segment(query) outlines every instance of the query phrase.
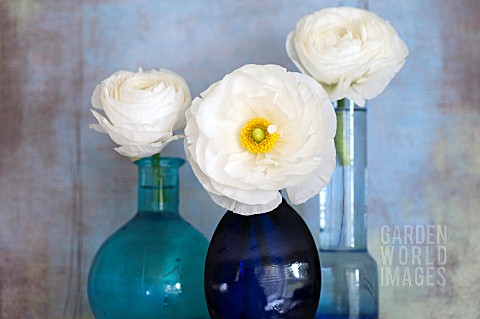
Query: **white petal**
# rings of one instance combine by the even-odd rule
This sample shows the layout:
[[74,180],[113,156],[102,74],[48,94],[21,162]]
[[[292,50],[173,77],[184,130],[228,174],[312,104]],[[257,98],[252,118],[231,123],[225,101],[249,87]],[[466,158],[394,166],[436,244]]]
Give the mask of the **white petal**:
[[102,110],[103,109],[101,101],[101,95],[100,97],[101,90],[100,85],[97,85],[92,95],[91,100],[92,105],[94,108]]
[[89,127],[100,133],[104,133],[107,134],[107,131],[103,129],[103,127],[101,125],[97,124],[90,124]]
[[182,137],[177,135],[173,136],[165,142],[161,142],[144,145],[125,145],[115,148],[116,151],[122,155],[129,157],[133,157],[140,158],[151,156],[159,153],[172,141],[173,141],[178,139]]
[[277,194],[273,200],[266,204],[258,205],[249,205],[236,201],[224,196],[221,196],[209,193],[213,201],[220,206],[235,213],[246,216],[270,212],[279,206],[282,202],[282,198],[279,192],[276,192]]
[[168,122],[172,130],[176,123],[179,105],[174,102],[170,103],[167,101],[160,101],[155,104],[142,105],[141,107],[134,107],[134,104],[130,103],[124,103],[116,100],[109,96],[107,96],[102,98],[103,109],[108,118],[113,124],[132,123],[138,123],[154,125],[157,122],[161,120],[165,122]]
[[277,191],[267,191],[256,190],[248,191],[240,189],[235,189],[228,186],[219,184],[206,175],[198,165],[191,151],[192,145],[188,144],[187,138],[185,141],[185,151],[187,159],[190,163],[193,171],[199,181],[215,202],[226,209],[245,214],[266,212],[273,209],[279,205],[281,201],[281,197]]
[[127,124],[126,127],[112,125],[106,118],[99,113],[91,109],[91,111],[98,121],[103,130],[108,133],[111,139],[116,143],[120,145],[137,145],[148,144],[160,141],[165,141],[173,135],[173,131],[135,131],[131,129],[138,129],[134,126],[130,128]]
[[385,90],[391,80],[395,75],[398,70],[401,69],[404,63],[402,63],[392,68],[385,68],[376,72],[372,74],[369,74],[365,81],[359,83],[355,83],[352,85],[353,89],[366,99],[371,99],[377,96]]
[[305,202],[309,199],[317,195],[330,181],[336,166],[335,157],[335,146],[332,140],[332,142],[328,144],[324,151],[323,150],[322,164],[319,169],[314,172],[306,182],[300,185],[292,187],[288,187],[286,190],[290,200],[295,205],[301,204]]
[[286,44],[286,48],[287,54],[292,61],[299,70],[303,73],[309,75],[308,71],[304,68],[300,61],[300,59],[296,50],[295,45],[295,31],[291,31],[293,32],[290,32],[287,38]]
[[211,180],[211,184],[215,191],[215,193],[219,193],[232,199],[243,203],[249,205],[262,205],[272,201],[276,196],[277,190],[248,189],[244,189],[240,187],[234,187],[219,183],[214,180]]

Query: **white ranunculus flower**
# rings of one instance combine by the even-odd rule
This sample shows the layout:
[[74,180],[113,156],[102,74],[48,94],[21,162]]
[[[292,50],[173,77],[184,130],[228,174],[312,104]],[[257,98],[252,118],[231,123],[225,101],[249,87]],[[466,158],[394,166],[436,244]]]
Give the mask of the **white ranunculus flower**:
[[186,154],[196,176],[212,198],[217,204],[236,213],[247,215],[267,212],[277,207],[281,202],[280,190],[286,188],[289,197],[293,204],[300,204],[317,194],[321,189],[327,185],[335,168],[335,149],[333,140],[336,129],[336,117],[332,106],[324,89],[315,81],[306,75],[290,72],[280,66],[272,65],[246,65],[225,76],[222,80],[212,85],[196,99],[186,113],[187,120],[185,146]]
[[94,91],[91,100],[93,107],[104,112],[106,117],[94,110],[91,111],[100,124],[92,124],[91,127],[100,132],[107,133],[116,144],[121,145],[114,150],[125,156],[137,158],[150,156],[158,153],[170,142],[184,136],[174,135],[173,131],[185,127],[185,110],[191,105],[191,97],[189,89],[184,79],[178,75],[168,70],[153,70],[144,72],[140,69],[137,73],[125,71],[118,71],[100,83]]
[[302,72],[315,78],[326,90],[332,101],[347,98],[353,100],[360,106],[365,105],[365,100],[374,98],[383,91],[394,76],[402,67],[408,54],[408,49],[395,30],[389,23],[373,13],[366,10],[348,7],[336,7],[321,10],[306,16],[299,20],[294,31],[289,34],[286,44],[287,53],[295,64]]

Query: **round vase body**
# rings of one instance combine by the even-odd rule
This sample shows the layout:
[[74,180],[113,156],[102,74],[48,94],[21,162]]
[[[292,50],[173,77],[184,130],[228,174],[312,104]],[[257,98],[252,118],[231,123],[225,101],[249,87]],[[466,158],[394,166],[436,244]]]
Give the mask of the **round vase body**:
[[279,207],[268,213],[250,216],[243,216],[229,211],[224,216],[217,227],[210,244],[205,267],[205,294],[209,311],[212,318],[245,319],[276,318],[297,318],[308,319],[314,317],[320,296],[321,274],[318,253],[312,236],[302,218],[283,200]]
[[90,269],[88,284],[89,301],[96,319],[105,318],[131,319],[146,318],[208,318],[203,293],[203,275],[205,255],[208,245],[207,239],[180,217],[167,217],[154,213],[142,213],[138,214],[110,237],[101,247],[97,253]]

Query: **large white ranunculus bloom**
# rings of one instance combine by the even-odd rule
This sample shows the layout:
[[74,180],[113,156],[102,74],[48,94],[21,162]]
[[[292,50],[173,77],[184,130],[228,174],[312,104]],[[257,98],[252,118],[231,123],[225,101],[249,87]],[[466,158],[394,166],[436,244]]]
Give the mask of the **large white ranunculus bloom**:
[[94,110],[91,111],[100,124],[92,124],[91,127],[100,132],[107,133],[116,144],[121,146],[114,149],[122,155],[135,158],[151,156],[158,153],[170,142],[183,136],[174,135],[173,131],[185,127],[185,110],[191,105],[191,97],[189,89],[184,79],[178,75],[168,70],[153,70],[145,72],[140,70],[136,73],[124,71],[118,71],[100,83],[94,91],[91,100],[93,107],[104,112],[106,117]]
[[329,182],[335,167],[335,149],[333,140],[336,129],[336,119],[333,108],[326,93],[318,83],[306,75],[290,72],[280,66],[272,65],[246,65],[225,76],[222,80],[212,85],[196,99],[186,113],[187,120],[185,146],[186,154],[196,176],[212,198],[217,204],[236,213],[247,215],[267,212],[277,207],[281,202],[280,190],[286,188],[289,197],[293,204],[300,204],[317,194]]
[[315,78],[326,90],[332,101],[347,98],[353,100],[361,106],[365,105],[365,100],[374,98],[383,91],[394,76],[402,67],[408,54],[408,49],[395,30],[389,23],[373,13],[362,9],[347,7],[336,7],[321,10],[306,16],[299,20],[294,31],[289,34],[286,44],[287,53],[295,64],[302,72]]

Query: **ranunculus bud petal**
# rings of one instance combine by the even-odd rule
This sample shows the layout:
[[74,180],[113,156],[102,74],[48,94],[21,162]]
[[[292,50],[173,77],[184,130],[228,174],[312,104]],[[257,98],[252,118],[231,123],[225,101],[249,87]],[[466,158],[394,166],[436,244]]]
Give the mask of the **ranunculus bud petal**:
[[402,67],[408,54],[408,48],[391,25],[373,13],[362,9],[347,7],[336,7],[321,10],[306,16],[299,20],[294,31],[288,35],[286,43],[287,54],[301,72],[311,76],[324,87],[332,101],[346,98],[354,100],[356,104],[361,106],[365,105],[365,100],[374,98],[384,90],[394,76]]
[[91,101],[94,108],[105,112],[106,117],[96,111],[91,110],[99,124],[92,124],[91,127],[97,131],[108,134],[119,147],[115,149],[120,154],[131,157],[145,157],[159,153],[170,141],[183,137],[173,135],[173,131],[185,127],[185,111],[191,104],[190,92],[184,79],[178,75],[168,70],[153,70],[146,72],[140,71],[136,73],[124,71],[118,71],[100,83],[95,89],[92,95]]
[[160,142],[148,144],[140,145],[125,145],[115,148],[116,151],[122,155],[132,158],[141,158],[151,156],[159,153],[167,146],[169,142],[182,138],[182,136],[176,135],[177,136],[172,136],[164,141],[165,142]]

